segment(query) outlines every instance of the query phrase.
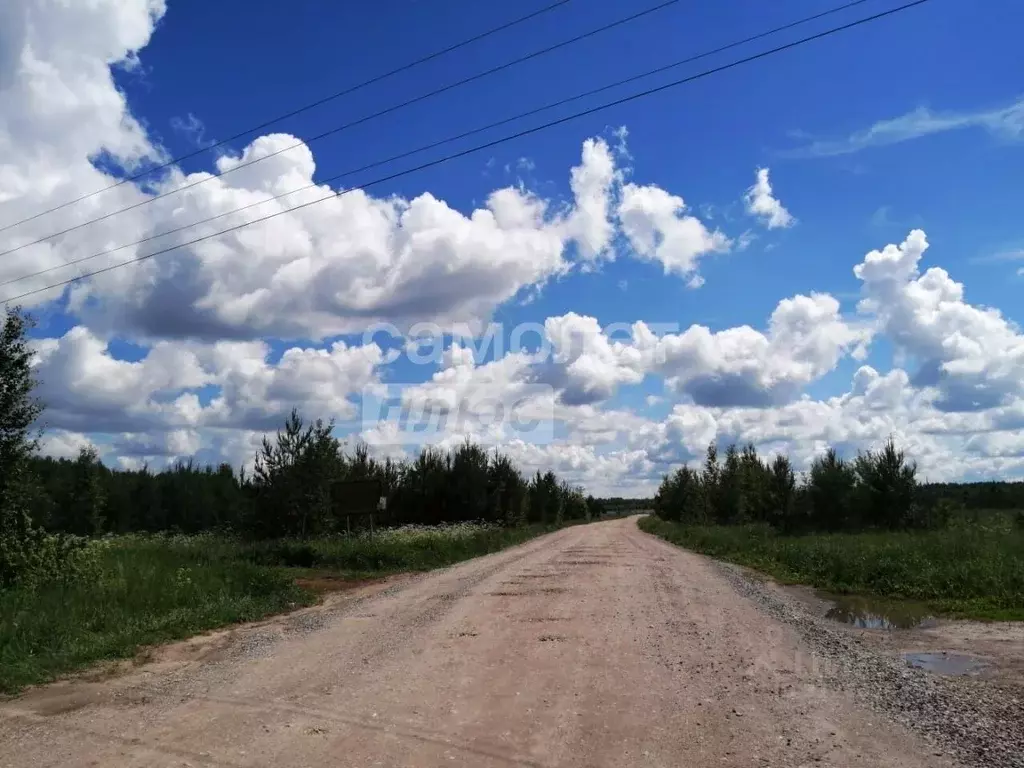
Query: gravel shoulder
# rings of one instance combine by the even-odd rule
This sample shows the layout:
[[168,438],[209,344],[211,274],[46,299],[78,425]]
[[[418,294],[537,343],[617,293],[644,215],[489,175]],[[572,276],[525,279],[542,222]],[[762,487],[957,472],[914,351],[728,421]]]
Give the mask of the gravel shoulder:
[[825,627],[821,621],[772,595],[770,586],[638,531],[634,518],[573,527],[443,571],[402,577],[331,597],[320,607],[156,650],[147,663],[39,688],[0,705],[0,766],[278,766],[616,766],[954,766],[946,739],[878,703],[863,690],[872,679],[880,686],[906,679],[896,667],[879,670],[871,661],[881,654]]
[[[832,689],[848,692],[874,710],[920,734],[940,751],[957,756],[964,765],[982,768],[1024,766],[1024,622],[987,623],[970,621],[940,621],[930,626],[909,630],[871,630],[845,626],[824,618],[821,602],[797,589],[782,587],[743,567],[710,560],[738,592],[754,600],[769,615],[795,629],[812,655],[821,680]],[[964,676],[949,676],[909,667],[902,654],[915,652],[964,654],[986,663],[981,673]]]

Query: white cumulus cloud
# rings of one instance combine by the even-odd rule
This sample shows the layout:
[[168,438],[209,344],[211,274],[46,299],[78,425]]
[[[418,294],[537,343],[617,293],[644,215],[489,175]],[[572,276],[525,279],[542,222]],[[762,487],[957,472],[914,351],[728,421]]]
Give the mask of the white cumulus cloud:
[[617,213],[623,231],[633,250],[640,258],[660,263],[666,274],[673,273],[688,276],[696,272],[701,257],[711,253],[727,251],[731,246],[729,238],[719,231],[710,231],[699,218],[689,213],[683,198],[671,194],[658,186],[628,183],[623,186]]
[[770,229],[792,227],[797,221],[774,194],[769,178],[769,168],[759,168],[756,173],[756,181],[747,191],[745,196],[746,210],[750,215],[758,217],[766,227]]

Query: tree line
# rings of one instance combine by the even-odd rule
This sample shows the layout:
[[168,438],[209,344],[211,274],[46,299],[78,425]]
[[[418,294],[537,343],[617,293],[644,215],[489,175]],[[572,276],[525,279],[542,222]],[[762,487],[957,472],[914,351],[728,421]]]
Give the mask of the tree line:
[[635,498],[609,497],[600,500],[607,513],[619,515],[628,515],[651,510],[653,501],[649,498]]
[[[374,458],[362,444],[350,452],[333,433],[333,423],[318,420],[308,423],[294,410],[278,434],[264,439],[252,473],[234,472],[227,463],[215,468],[182,461],[162,471],[110,469],[101,463],[94,448],[84,448],[74,460],[34,456],[27,459],[25,500],[30,517],[48,531],[90,536],[112,533],[174,531],[188,534],[214,530],[256,539],[322,536],[368,527],[371,513],[377,526],[415,523],[428,525],[466,521],[483,521],[511,526],[536,523],[554,525],[600,513],[600,503],[549,471],[526,477],[509,457],[468,441],[450,451],[427,447],[412,461]],[[345,482],[366,480],[386,500],[383,508],[350,503]]]
[[1024,482],[987,481],[966,483],[925,483],[920,486],[919,495],[924,503],[947,499],[968,510],[1024,510]]
[[753,444],[740,449],[731,444],[721,457],[715,443],[709,446],[701,469],[684,466],[664,477],[654,500],[654,512],[663,519],[690,524],[730,525],[762,522],[784,532],[935,528],[944,524],[957,506],[948,495],[921,493],[916,467],[890,438],[880,450],[864,452],[847,462],[832,448],[813,460],[809,471],[799,480],[787,455],[777,455],[770,461],[760,459]]
[[[32,351],[27,341],[28,317],[9,309],[0,334],[0,586],[37,573],[71,573],[85,537],[114,533],[173,531],[188,533],[218,531],[253,539],[321,536],[357,530],[368,525],[433,524],[475,520],[510,526],[529,524],[555,525],[602,514],[602,504],[550,471],[527,477],[508,456],[467,442],[450,451],[427,447],[412,461],[375,458],[364,445],[349,451],[333,433],[333,421],[306,421],[294,410],[276,436],[265,437],[250,474],[223,464],[215,468],[182,461],[162,471],[113,469],[103,464],[94,448],[83,448],[74,460],[38,456],[35,426],[44,406],[33,398]],[[387,501],[371,522],[366,506],[353,506],[344,482],[363,481]]]

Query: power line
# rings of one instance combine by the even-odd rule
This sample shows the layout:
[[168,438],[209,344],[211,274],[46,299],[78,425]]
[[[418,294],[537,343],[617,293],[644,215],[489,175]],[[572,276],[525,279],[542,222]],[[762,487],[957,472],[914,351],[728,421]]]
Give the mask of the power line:
[[481,79],[633,21],[676,4],[682,0],[665,0],[659,4],[550,46],[535,51],[476,74],[448,84],[400,103],[334,128],[252,160],[239,164],[184,185],[43,237],[0,252],[0,256],[5,256],[25,248],[42,243],[176,194],[259,163],[300,147],[307,146],[327,137],[413,105],[462,86]]
[[[931,0],[914,0],[897,7],[835,27],[765,51],[600,105],[460,151],[396,173],[381,177],[362,185],[358,190],[374,186],[472,154],[522,137],[649,96],[806,44],[895,14],[926,3]],[[320,198],[182,243],[23,293],[3,301],[8,304],[53,288],[61,287],[169,252],[183,248],[300,210],[330,199],[334,199],[355,190],[346,190],[339,193],[331,193]]]
[[455,135],[360,167],[349,170],[279,194],[172,229],[150,235],[144,238],[61,264],[0,282],[0,288],[9,285],[79,264],[163,237],[174,234],[305,191],[448,144],[569,103],[649,77],[796,27],[865,3],[872,0],[853,0],[845,4],[742,39],[606,85]]
[[83,195],[0,228],[0,233],[34,220],[128,183],[133,182],[209,151],[219,148],[248,135],[316,108],[337,99],[351,94],[389,78],[497,34],[568,4],[571,0],[558,0],[538,10],[478,34],[401,66],[339,91],[237,133],[225,139],[173,158],[131,176],[122,179],[108,186]]

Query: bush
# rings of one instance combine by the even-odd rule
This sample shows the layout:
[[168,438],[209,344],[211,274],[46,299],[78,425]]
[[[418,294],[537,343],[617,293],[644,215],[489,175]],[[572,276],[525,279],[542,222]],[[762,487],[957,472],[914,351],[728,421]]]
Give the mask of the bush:
[[[65,534],[49,534],[33,526],[25,514],[8,509],[8,522],[0,532],[0,588],[16,586],[31,589],[47,584],[56,583],[65,584],[92,574],[96,563],[96,551],[90,547],[88,539]],[[16,516],[21,518],[17,525],[11,522]]]
[[270,543],[265,546],[254,548],[252,558],[253,562],[260,565],[268,565],[309,568],[319,563],[317,553],[311,544],[307,542],[285,540]]

